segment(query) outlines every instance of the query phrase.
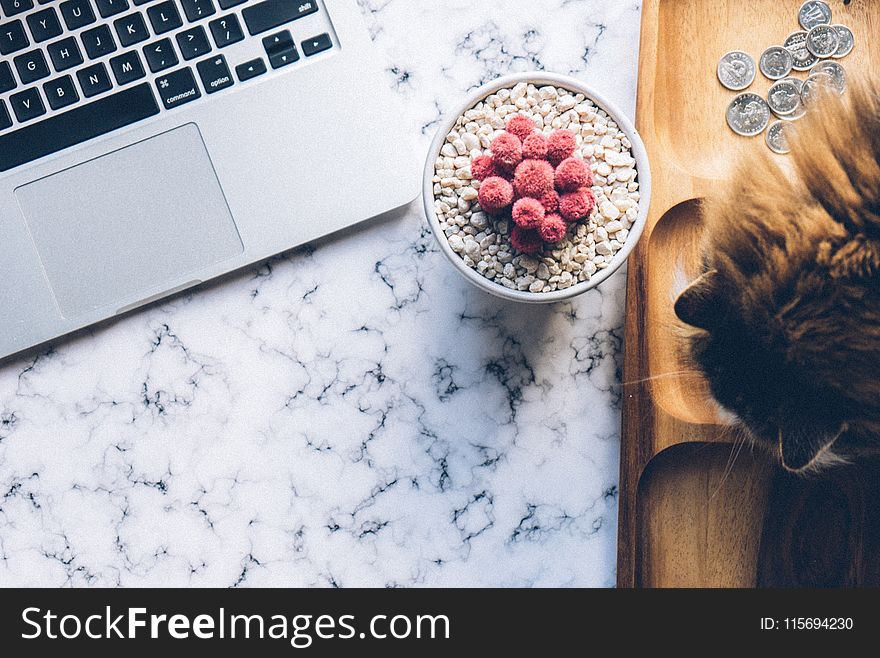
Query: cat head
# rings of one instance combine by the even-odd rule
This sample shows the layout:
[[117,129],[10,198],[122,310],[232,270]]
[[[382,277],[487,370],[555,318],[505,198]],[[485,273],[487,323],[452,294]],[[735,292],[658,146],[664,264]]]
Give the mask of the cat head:
[[[742,294],[734,288],[739,284],[714,268],[703,275],[681,294],[675,303],[676,315],[695,330],[689,336],[690,357],[705,376],[715,400],[735,417],[755,441],[769,449],[789,471],[806,472],[847,457],[834,447],[858,414],[859,399],[850,395],[837,369],[846,370],[849,363],[863,357],[859,349],[850,351],[847,341],[848,332],[833,317],[839,312],[808,299],[790,298],[780,307],[773,296],[784,291],[771,285],[764,289],[768,295],[762,299],[756,294]],[[823,346],[834,356],[833,363],[823,355],[815,355]],[[816,324],[809,328],[805,326],[805,318],[813,318]]]
[[687,355],[706,377],[713,396],[758,443],[768,448],[788,470],[801,473],[826,466],[880,446],[880,229],[880,104],[876,93],[868,87],[856,87],[851,100],[826,100],[832,106],[822,113],[822,121],[808,119],[793,140],[792,167],[786,170],[767,155],[753,156],[741,165],[729,185],[705,205],[704,273],[675,300],[675,315],[689,327]]

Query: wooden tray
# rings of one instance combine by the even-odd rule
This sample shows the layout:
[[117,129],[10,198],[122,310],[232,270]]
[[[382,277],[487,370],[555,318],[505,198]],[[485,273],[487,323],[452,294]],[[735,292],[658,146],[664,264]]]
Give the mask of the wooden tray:
[[[654,377],[687,369],[680,359],[671,298],[673,272],[680,261],[688,270],[695,267],[701,222],[699,201],[721,177],[740,149],[766,149],[762,137],[747,139],[734,135],[725,124],[725,109],[735,94],[718,84],[715,72],[719,57],[733,49],[745,50],[755,57],[799,28],[796,17],[803,0],[643,0],[637,125],[651,158],[653,179],[651,210],[641,242],[629,260],[618,560],[619,586],[877,585],[878,521],[869,503],[880,490],[880,466],[864,464],[812,482],[790,477],[772,467],[766,457],[743,450],[731,467],[734,439],[720,427],[710,405],[705,384],[695,377]],[[868,70],[870,61],[879,62],[880,4],[870,0],[830,1],[836,23],[848,24],[856,36],[856,50],[841,62],[852,76]],[[760,73],[749,91],[765,94],[770,84]]]

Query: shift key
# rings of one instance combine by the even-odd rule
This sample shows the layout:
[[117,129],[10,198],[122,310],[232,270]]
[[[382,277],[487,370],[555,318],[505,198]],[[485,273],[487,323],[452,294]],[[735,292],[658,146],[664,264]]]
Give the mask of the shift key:
[[318,6],[314,0],[267,0],[245,8],[242,14],[251,35],[256,35],[271,29],[319,11]]
[[187,67],[157,78],[155,82],[161,99],[166,109],[172,109],[202,97],[191,69]]

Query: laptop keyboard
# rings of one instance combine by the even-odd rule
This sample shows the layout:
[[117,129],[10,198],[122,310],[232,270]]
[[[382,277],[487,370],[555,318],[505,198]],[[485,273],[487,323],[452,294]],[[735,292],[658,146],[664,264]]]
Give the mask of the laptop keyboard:
[[295,22],[322,10],[316,0],[15,0],[0,0],[0,167],[2,172],[241,84],[334,48],[328,22],[304,21],[316,34],[298,29]]

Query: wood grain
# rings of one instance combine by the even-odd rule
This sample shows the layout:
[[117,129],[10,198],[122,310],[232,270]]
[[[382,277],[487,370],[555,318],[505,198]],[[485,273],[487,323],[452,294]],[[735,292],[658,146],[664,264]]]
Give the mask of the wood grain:
[[757,585],[768,587],[880,587],[880,516],[875,509],[880,497],[880,465],[876,462],[863,462],[828,472],[820,478],[805,480],[780,472],[775,475],[766,511],[758,564]]
[[755,583],[763,507],[765,503],[766,479],[770,467],[763,455],[753,455],[747,449],[737,455],[738,446],[719,444],[679,444],[659,454],[649,464],[642,476],[638,493],[640,551],[635,584],[640,587],[700,587],[710,583],[715,586],[734,587],[750,586]]
[[[692,374],[670,374],[686,370],[672,307],[675,269],[696,272],[701,223],[700,202],[744,149],[764,149],[763,136],[747,139],[734,135],[725,124],[725,109],[735,94],[719,85],[714,71],[721,56],[732,49],[743,50],[757,58],[766,47],[780,43],[798,27],[796,16],[802,0],[643,0],[637,126],[651,157],[653,184],[651,207],[642,239],[629,260],[624,373],[618,571],[619,586],[767,586],[823,582],[813,548],[828,539],[818,528],[820,517],[809,512],[815,508],[833,516],[844,546],[834,554],[843,557],[848,575],[829,576],[828,582],[864,583],[877,573],[875,532],[879,529],[867,501],[880,469],[866,467],[852,475],[852,486],[837,489],[836,503],[820,506],[817,501],[830,491],[824,481],[799,481],[774,471],[762,455],[741,454],[727,474],[727,463],[735,438],[717,419],[704,382]],[[880,61],[880,5],[870,0],[830,1],[835,21],[850,26],[856,37],[856,49],[841,62],[852,76],[869,70],[871,62]],[[771,83],[759,74],[749,91],[765,94]],[[806,530],[816,523],[815,534]]]

